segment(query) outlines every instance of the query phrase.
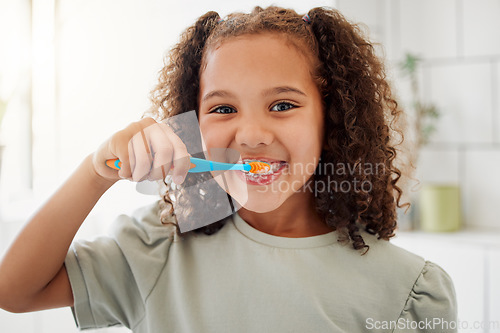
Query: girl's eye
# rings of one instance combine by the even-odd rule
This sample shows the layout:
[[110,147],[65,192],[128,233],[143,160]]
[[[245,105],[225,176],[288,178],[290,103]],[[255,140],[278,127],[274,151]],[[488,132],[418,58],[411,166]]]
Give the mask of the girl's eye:
[[[228,106],[221,106],[216,108],[209,112],[212,113],[227,114],[232,113],[233,110],[234,112],[234,109]],[[221,112],[218,112],[219,111]]]
[[[280,102],[276,104],[271,108],[271,111],[286,111],[293,108],[297,107],[297,106],[291,103],[287,102]],[[223,106],[225,105],[214,108],[212,111],[208,112],[211,113],[224,114],[228,114],[236,112],[235,109],[229,106]]]
[[280,102],[273,106],[272,111],[286,111],[288,110],[296,107],[297,106],[293,104],[288,102]]

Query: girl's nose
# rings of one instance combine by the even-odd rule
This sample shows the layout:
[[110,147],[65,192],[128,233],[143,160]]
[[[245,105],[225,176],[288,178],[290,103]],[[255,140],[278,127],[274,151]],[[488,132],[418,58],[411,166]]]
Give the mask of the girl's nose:
[[248,115],[247,117],[241,117],[237,125],[235,139],[236,143],[242,146],[247,146],[247,148],[256,148],[260,146],[266,145],[270,145],[273,141],[274,135],[272,128],[272,124],[270,124],[269,119],[261,119],[263,118],[252,115]]

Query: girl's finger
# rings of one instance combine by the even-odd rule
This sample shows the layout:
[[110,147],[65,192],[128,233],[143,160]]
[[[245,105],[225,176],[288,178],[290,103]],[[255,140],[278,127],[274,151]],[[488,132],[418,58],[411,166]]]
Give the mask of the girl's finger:
[[142,129],[133,136],[129,143],[130,157],[134,156],[130,160],[132,176],[132,180],[136,182],[146,178],[150,171],[152,166],[153,158],[149,140],[145,132],[146,129]]
[[[143,130],[157,123],[153,118],[145,118],[131,124],[124,130],[127,140],[127,145],[125,146],[121,145],[122,149],[126,149],[127,154],[121,153],[128,156],[122,162],[123,173],[119,175],[122,177],[131,178],[136,181],[145,175],[140,175],[148,166],[146,165],[147,161],[153,159],[148,156],[149,146]],[[142,163],[138,166],[136,163]],[[146,157],[146,160],[143,158]]]
[[111,154],[109,148],[109,141],[102,144],[96,151],[93,156],[94,167],[97,173],[107,179],[112,180],[118,180],[119,178],[118,171],[110,168],[105,165],[105,160],[116,158],[116,155]]
[[110,156],[105,156],[106,160],[118,158],[121,162],[121,169],[117,172],[119,177],[124,179],[131,177],[130,165],[129,160],[129,152],[126,144],[129,140],[130,134],[128,128],[115,133],[108,142],[109,149],[105,150],[109,152]]
[[166,135],[165,131],[161,128],[162,124],[155,123],[141,130],[131,139],[130,149],[136,158],[131,159],[132,173],[132,180],[139,181],[144,179],[155,180],[161,179],[164,173],[168,174],[172,162],[173,154],[173,147],[168,136]]
[[152,149],[154,158],[151,171],[148,177],[149,180],[158,180],[164,178],[169,173],[172,163],[174,149],[170,140],[170,139],[165,132],[161,127],[166,125],[162,124],[156,124],[154,128],[147,132],[150,139]]
[[146,127],[157,122],[151,118],[144,118],[139,121],[131,123],[124,129],[116,134],[114,140],[111,140],[113,147],[112,151],[115,156],[120,159],[121,163],[121,168],[118,174],[120,178],[124,178],[128,179],[132,178],[132,171],[135,167],[135,162],[136,158],[135,153],[133,149],[130,144],[131,138],[136,134]]
[[190,168],[190,156],[185,145],[182,141],[166,124],[162,124],[161,128],[162,128],[168,137],[173,147],[173,166],[172,177],[175,184],[181,184],[184,180]]

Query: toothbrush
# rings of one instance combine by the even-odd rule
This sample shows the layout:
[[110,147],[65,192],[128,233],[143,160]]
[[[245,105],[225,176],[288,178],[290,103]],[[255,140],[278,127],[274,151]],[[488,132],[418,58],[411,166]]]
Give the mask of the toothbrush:
[[[216,162],[193,157],[190,157],[191,166],[188,172],[195,173],[210,171],[227,170],[239,170],[257,174],[258,173],[264,173],[269,172],[271,168],[268,163],[259,161],[255,161],[247,163],[239,164]],[[121,170],[121,161],[118,159],[110,159],[106,161],[106,165],[111,168],[117,170]]]

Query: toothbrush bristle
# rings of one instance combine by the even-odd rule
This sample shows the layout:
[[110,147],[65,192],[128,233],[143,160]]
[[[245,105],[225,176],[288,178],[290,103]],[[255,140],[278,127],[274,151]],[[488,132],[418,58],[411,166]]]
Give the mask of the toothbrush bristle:
[[270,171],[271,168],[269,164],[265,162],[253,161],[255,162],[250,162],[249,164],[251,167],[250,173],[265,173],[269,171]]

